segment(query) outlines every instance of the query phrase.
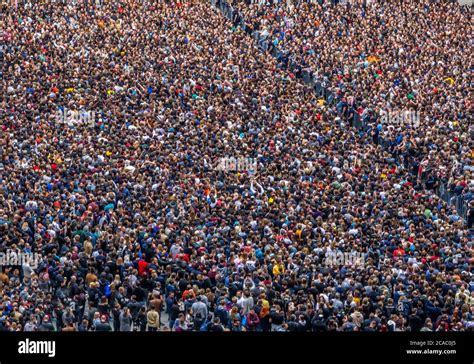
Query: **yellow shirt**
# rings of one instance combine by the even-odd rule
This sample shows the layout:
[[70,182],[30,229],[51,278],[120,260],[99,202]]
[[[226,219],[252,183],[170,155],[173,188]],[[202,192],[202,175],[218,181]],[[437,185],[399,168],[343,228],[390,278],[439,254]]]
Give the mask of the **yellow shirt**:
[[273,267],[273,275],[275,275],[276,276],[281,274],[284,273],[285,269],[283,265],[282,264],[278,264]]

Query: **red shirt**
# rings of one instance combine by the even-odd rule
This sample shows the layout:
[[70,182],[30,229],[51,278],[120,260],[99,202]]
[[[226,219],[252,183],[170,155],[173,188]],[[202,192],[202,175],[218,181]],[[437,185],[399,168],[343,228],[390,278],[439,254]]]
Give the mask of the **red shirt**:
[[141,259],[138,263],[138,273],[140,276],[144,276],[146,272],[148,265],[149,264],[145,261]]
[[405,252],[403,248],[399,248],[395,250],[394,249],[393,255],[394,257],[403,256],[405,255]]

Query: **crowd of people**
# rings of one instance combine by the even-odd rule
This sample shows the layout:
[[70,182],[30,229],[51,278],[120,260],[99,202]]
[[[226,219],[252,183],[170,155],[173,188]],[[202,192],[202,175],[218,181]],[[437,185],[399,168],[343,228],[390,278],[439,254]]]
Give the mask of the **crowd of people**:
[[[269,50],[278,49],[278,60],[281,66],[289,68],[297,75],[306,72],[313,79],[318,80],[337,97],[337,108],[350,120],[353,114],[359,114],[366,128],[372,128],[376,143],[381,140],[390,147],[392,155],[399,143],[400,133],[404,128],[410,128],[410,135],[420,138],[419,147],[424,148],[423,154],[428,156],[422,165],[423,169],[435,172],[434,178],[447,183],[450,190],[470,201],[472,190],[469,186],[472,154],[467,142],[464,148],[451,147],[460,138],[472,138],[470,85],[472,78],[472,17],[470,8],[459,6],[456,1],[349,1],[344,5],[332,6],[333,1],[266,1],[239,0],[228,3],[234,6],[233,19],[244,26],[247,31],[257,33],[261,42],[268,43]],[[393,123],[384,121],[392,115],[398,116],[411,111],[416,118],[396,118]],[[228,4],[226,0],[217,2]]]
[[[0,129],[0,252],[12,255],[38,254],[36,264],[3,264],[0,268],[0,331],[470,331],[474,330],[474,298],[472,214],[474,185],[471,174],[473,153],[472,92],[472,15],[452,1],[387,0],[345,5],[324,1],[233,2],[240,15],[231,22],[208,1],[127,0],[58,2],[25,0],[21,5],[2,3],[0,39],[1,78]],[[447,182],[470,203],[467,221],[434,192],[441,182]],[[420,125],[381,124],[379,116],[385,110],[417,109]],[[320,98],[298,77],[304,69],[325,82],[337,98],[332,103]],[[255,41],[254,33],[264,34],[279,51],[277,59],[262,51]],[[233,167],[221,168],[223,158],[256,161],[252,170]],[[58,110],[80,111],[85,117],[75,121],[58,117]],[[367,127],[360,130],[349,125],[353,113],[361,115]],[[389,143],[377,143],[381,136]]]

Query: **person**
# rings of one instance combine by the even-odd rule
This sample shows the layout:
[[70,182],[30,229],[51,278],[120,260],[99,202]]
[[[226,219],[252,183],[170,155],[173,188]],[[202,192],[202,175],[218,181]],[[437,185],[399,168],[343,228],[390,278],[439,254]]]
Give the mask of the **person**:
[[180,332],[187,331],[188,331],[188,326],[186,322],[184,313],[180,313],[178,316],[178,317],[174,322],[172,329],[174,331]]
[[130,309],[126,307],[121,312],[119,317],[120,327],[120,331],[131,331],[132,327],[132,316],[130,312]]
[[36,331],[38,327],[37,326],[36,318],[33,316],[31,316],[30,320],[25,324],[24,331],[27,332],[31,332]]
[[[147,323],[148,325],[148,320],[146,308],[145,306],[141,306],[138,314],[133,324],[134,325],[133,329],[135,330],[133,331],[139,331],[143,332],[146,331]],[[158,318],[159,320],[159,315]]]
[[244,321],[236,309],[233,314],[230,317],[230,322],[229,327],[230,325],[230,331],[235,332],[241,332],[246,330],[246,325]]
[[62,316],[62,323],[66,326],[72,326],[75,322],[76,320],[74,315],[70,307],[67,307],[65,311]]
[[474,225],[474,201],[471,197],[471,201],[469,203],[469,208],[467,212],[467,225],[469,229],[473,229]]
[[207,306],[203,301],[202,303],[202,299],[201,295],[196,297],[196,302],[192,303],[191,309],[193,316],[195,328],[197,330],[200,328],[205,319],[208,315],[208,310]]
[[223,332],[225,331],[223,326],[220,321],[221,320],[217,317],[215,317],[212,324],[209,328],[209,331],[212,332]]
[[120,316],[122,311],[121,307],[119,303],[116,303],[115,306],[112,311],[112,318],[114,331],[120,331]]
[[159,315],[154,306],[151,306],[148,312],[147,313],[147,319],[148,331],[150,331],[155,332],[159,330],[159,324],[160,320],[159,319]]
[[259,331],[260,327],[260,319],[258,315],[252,307],[246,316],[246,325],[247,331]]
[[85,332],[89,331],[89,321],[85,319],[81,321],[81,322],[78,326],[78,330],[76,331]]
[[150,300],[150,307],[153,306],[159,315],[160,322],[159,322],[161,326],[161,313],[163,309],[163,301],[159,292],[155,292],[152,296],[154,297],[151,299]]
[[39,326],[38,327],[38,331],[45,332],[50,332],[55,331],[55,329],[53,324],[51,321],[50,317],[47,315],[45,315],[42,320]]
[[95,331],[98,331],[103,332],[101,331],[107,332],[112,331],[112,329],[106,315],[102,315],[100,318],[100,321],[96,324],[94,325]]
[[64,332],[70,332],[79,331],[76,328],[75,324],[71,322],[68,322],[64,328],[61,330]]

